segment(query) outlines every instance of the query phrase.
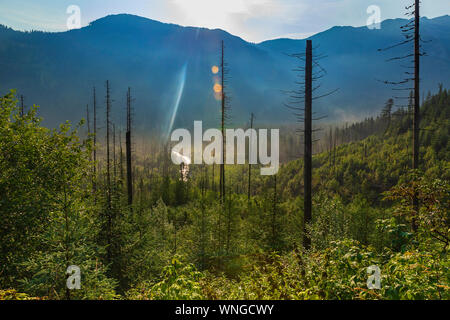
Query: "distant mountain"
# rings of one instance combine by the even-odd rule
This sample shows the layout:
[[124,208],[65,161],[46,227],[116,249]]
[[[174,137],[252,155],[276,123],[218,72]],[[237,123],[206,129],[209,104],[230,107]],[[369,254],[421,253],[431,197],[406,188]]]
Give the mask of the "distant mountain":
[[[293,118],[288,110],[281,105],[288,99],[282,90],[295,89],[296,76],[292,71],[298,62],[285,54],[304,51],[305,40],[278,39],[256,44],[249,43],[224,31],[167,24],[131,15],[115,15],[100,19],[81,29],[58,33],[31,32],[26,34],[0,26],[0,90],[4,92],[13,87],[26,97],[26,102],[41,105],[41,113],[50,125],[69,119],[75,122],[85,115],[86,104],[92,104],[92,87],[96,85],[99,105],[104,106],[105,80],[111,80],[114,119],[118,124],[124,114],[126,91],[130,85],[134,97],[135,121],[140,128],[168,130],[179,92],[183,89],[174,126],[186,126],[202,118],[210,126],[218,125],[220,103],[214,98],[212,66],[219,64],[221,39],[225,41],[226,50],[225,54],[229,69],[228,87],[231,97],[232,123],[239,126],[246,122],[250,112],[254,112],[258,121],[273,124],[291,122]],[[402,78],[402,70],[399,63],[385,63],[386,59],[406,52],[404,48],[381,53],[376,50],[402,41],[400,27],[407,20],[397,19],[384,21],[380,30],[370,30],[365,27],[335,27],[311,37],[317,52],[328,56],[320,62],[329,74],[321,81],[323,93],[339,87],[339,92],[315,103],[314,108],[321,114],[327,114],[332,119],[352,119],[379,112],[385,100],[396,94],[377,80],[394,80]],[[435,90],[439,82],[448,86],[450,81],[450,16],[422,20],[423,39],[430,42],[422,43],[428,56],[423,58],[423,91]]]

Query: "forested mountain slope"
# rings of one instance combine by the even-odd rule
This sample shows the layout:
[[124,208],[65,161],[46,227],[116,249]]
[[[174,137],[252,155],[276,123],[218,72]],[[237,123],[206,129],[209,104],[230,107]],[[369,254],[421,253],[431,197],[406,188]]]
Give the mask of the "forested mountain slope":
[[[303,250],[302,160],[296,160],[284,165],[276,176],[264,177],[253,169],[251,199],[247,199],[247,166],[227,166],[227,199],[221,204],[218,195],[218,167],[192,166],[188,181],[180,178],[180,166],[171,165],[165,152],[135,161],[133,170],[134,202],[129,207],[121,157],[115,158],[108,173],[104,159],[99,159],[97,165],[92,162],[92,138],[80,138],[77,128],[66,124],[55,130],[44,128],[34,109],[21,116],[15,95],[9,94],[0,99],[0,211],[2,218],[0,230],[0,291],[0,299],[133,299],[450,299],[449,248],[450,240],[449,92],[441,88],[439,93],[426,99],[421,109],[421,169],[410,173],[410,118],[406,110],[393,113],[388,127],[386,116],[360,124],[351,129],[367,133],[366,124],[377,130],[363,140],[346,143],[314,157],[313,182],[314,190],[312,223],[305,227],[313,242],[310,250]],[[69,265],[79,266],[83,276],[82,290],[66,291],[66,270]],[[367,268],[374,265],[381,269],[381,288],[376,290],[367,289]],[[416,212],[410,204],[414,193],[419,197],[420,210]],[[413,217],[418,225],[417,232],[410,227]]]
[[[344,136],[353,134],[358,137],[358,132],[365,134],[371,130],[377,133],[363,140],[342,145],[328,152],[317,155],[314,159],[314,185],[317,190],[324,190],[339,194],[348,200],[357,195],[362,194],[376,203],[380,198],[382,192],[386,191],[403,179],[408,172],[412,162],[412,138],[411,134],[412,120],[408,110],[398,110],[392,114],[390,122],[387,117],[379,117],[375,120],[353,125],[340,134]],[[439,93],[433,96],[429,95],[421,108],[421,130],[420,137],[421,145],[420,154],[421,164],[420,168],[425,177],[450,179],[449,163],[450,155],[450,92],[441,88]],[[302,170],[302,159],[290,163],[283,167],[280,174],[281,183],[287,193],[294,196],[299,193],[302,187],[302,177],[298,172]]]

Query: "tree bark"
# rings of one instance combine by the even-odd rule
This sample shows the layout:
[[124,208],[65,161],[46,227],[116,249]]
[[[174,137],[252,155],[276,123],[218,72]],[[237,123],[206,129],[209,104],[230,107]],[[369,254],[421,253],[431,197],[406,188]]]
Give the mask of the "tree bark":
[[311,246],[311,241],[310,236],[307,231],[307,226],[310,224],[312,215],[312,189],[312,123],[312,41],[307,39],[306,55],[305,78],[305,101],[304,134],[305,139],[304,152],[304,231],[304,235],[303,244],[305,249],[309,249]]

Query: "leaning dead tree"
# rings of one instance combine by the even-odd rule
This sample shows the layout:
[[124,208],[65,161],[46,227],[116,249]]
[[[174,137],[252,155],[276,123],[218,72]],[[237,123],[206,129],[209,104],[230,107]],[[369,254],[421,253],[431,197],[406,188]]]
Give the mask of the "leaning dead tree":
[[312,40],[306,40],[306,53],[295,54],[289,55],[299,60],[302,64],[293,70],[298,73],[300,77],[304,75],[304,82],[295,82],[301,89],[284,92],[289,95],[290,101],[284,105],[293,112],[299,122],[303,123],[304,129],[299,131],[304,137],[304,204],[303,239],[303,247],[308,250],[311,246],[311,238],[308,229],[312,219],[312,165],[313,143],[313,133],[322,129],[313,129],[312,122],[324,119],[324,116],[314,118],[315,113],[312,109],[312,101],[331,95],[338,89],[327,93],[313,97],[313,93],[322,87],[320,83],[313,88],[313,83],[323,78],[326,74],[326,70],[320,66],[319,60],[326,56],[313,54]]
[[[419,153],[420,145],[419,141],[420,125],[420,57],[427,55],[422,50],[422,40],[420,34],[420,0],[414,0],[414,3],[406,7],[407,12],[405,15],[411,18],[405,25],[401,26],[401,32],[404,37],[403,41],[383,49],[379,49],[379,51],[385,51],[400,47],[409,46],[411,52],[388,59],[387,61],[401,61],[407,64],[401,66],[407,70],[404,73],[405,77],[398,81],[383,81],[383,83],[393,86],[393,91],[413,92],[413,108],[412,112],[413,124],[412,144],[413,146],[412,169],[415,170],[419,169]],[[418,213],[419,205],[416,193],[413,198],[413,207],[415,212]],[[412,222],[412,229],[417,232],[417,226],[416,221],[413,217]],[[408,96],[400,96],[394,98],[408,100]]]
[[131,95],[131,88],[128,88],[127,95],[127,120],[126,143],[126,150],[127,172],[127,182],[128,204],[130,207],[133,203],[133,182],[132,177],[133,179],[132,168],[132,160],[131,129],[132,123],[131,104],[132,100]]

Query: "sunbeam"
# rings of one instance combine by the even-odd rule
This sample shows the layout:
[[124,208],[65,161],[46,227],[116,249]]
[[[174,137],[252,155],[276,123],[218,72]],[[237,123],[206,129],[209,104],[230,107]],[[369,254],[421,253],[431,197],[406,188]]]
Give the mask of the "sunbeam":
[[187,61],[182,68],[182,69],[179,75],[178,85],[178,89],[174,106],[171,119],[170,121],[169,128],[167,134],[167,139],[169,139],[170,134],[172,130],[176,117],[179,107],[184,90],[186,78],[187,66]]

